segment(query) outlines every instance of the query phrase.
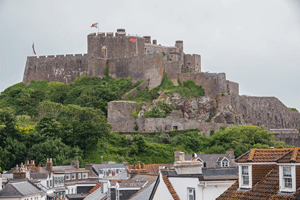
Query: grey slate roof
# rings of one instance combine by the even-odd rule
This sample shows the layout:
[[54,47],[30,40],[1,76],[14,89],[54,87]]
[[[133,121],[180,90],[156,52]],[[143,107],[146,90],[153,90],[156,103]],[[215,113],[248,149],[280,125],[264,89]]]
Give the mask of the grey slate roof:
[[27,196],[34,195],[42,194],[41,190],[40,190],[35,186],[27,181],[22,181],[18,182],[10,182],[4,187],[2,191],[0,191],[0,197],[23,197]]
[[[199,158],[204,162],[206,163],[206,168],[215,168],[219,167],[218,165],[218,161],[219,163],[225,156],[229,161],[229,166],[232,167],[237,167],[237,165],[234,160],[234,158],[230,158],[229,154],[225,153],[227,154],[199,154],[198,153],[197,158]],[[186,154],[185,156],[185,160],[188,161],[193,159],[192,156],[192,154]]]
[[48,175],[48,173],[31,173],[31,178],[34,179],[47,179]]
[[152,191],[155,184],[156,183],[152,183],[150,186],[144,189],[142,189],[132,197],[129,199],[134,200],[149,199],[150,196]]
[[102,200],[107,199],[107,195],[102,193],[101,190],[101,188],[99,188],[85,198],[84,200]]
[[125,170],[124,172],[120,172],[119,174],[112,178],[112,180],[126,180],[127,178],[127,173]]

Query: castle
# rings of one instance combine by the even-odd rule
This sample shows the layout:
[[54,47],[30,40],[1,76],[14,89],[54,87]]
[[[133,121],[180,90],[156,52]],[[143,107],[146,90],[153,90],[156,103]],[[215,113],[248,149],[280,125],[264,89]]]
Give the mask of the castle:
[[[232,119],[238,115],[243,118],[245,123],[249,123],[255,125],[264,125],[269,129],[279,129],[286,128],[300,129],[300,114],[291,112],[284,104],[274,97],[259,97],[239,96],[239,84],[226,79],[225,73],[205,73],[201,72],[201,56],[196,54],[185,54],[183,50],[183,41],[177,40],[174,46],[168,47],[158,44],[156,40],[151,41],[151,36],[146,36],[142,37],[126,35],[125,29],[117,29],[117,33],[92,33],[87,36],[87,40],[88,50],[87,54],[64,55],[32,56],[27,57],[26,65],[23,80],[27,85],[32,80],[38,80],[57,81],[65,83],[69,83],[82,75],[103,77],[105,69],[108,69],[109,75],[114,78],[124,78],[131,77],[132,82],[136,82],[138,79],[147,80],[147,85],[149,89],[153,88],[160,84],[165,71],[176,86],[178,77],[182,81],[193,80],[197,85],[202,85],[205,90],[205,95],[216,100],[218,111],[225,113],[220,122],[230,124],[239,124],[241,120]],[[226,106],[232,106],[235,111],[234,116],[227,116],[226,112],[223,112]],[[182,123],[189,124],[182,119],[174,119],[169,122],[167,121],[159,126],[169,127],[166,124],[182,120]],[[194,125],[186,126],[186,125],[181,128],[188,128],[199,127],[199,124],[189,121]],[[108,117],[109,123],[114,114],[112,109]],[[109,105],[109,108],[114,109],[114,105]],[[150,122],[156,126],[155,122]],[[117,101],[116,105],[121,104]],[[213,129],[212,125],[208,126]],[[167,130],[163,128],[160,130]],[[120,127],[122,129],[116,131],[124,130]]]

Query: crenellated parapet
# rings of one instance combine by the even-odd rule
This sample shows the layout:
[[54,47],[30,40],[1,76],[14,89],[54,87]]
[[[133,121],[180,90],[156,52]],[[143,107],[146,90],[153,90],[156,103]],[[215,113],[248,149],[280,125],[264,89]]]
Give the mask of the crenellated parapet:
[[30,56],[27,58],[26,65],[24,73],[23,82],[29,84],[31,80],[38,80],[57,81],[65,83],[69,83],[73,81],[77,77],[81,76],[83,74],[88,74],[88,60],[89,56],[86,54],[68,54],[64,55],[54,55],[42,56],[36,57],[38,56]]

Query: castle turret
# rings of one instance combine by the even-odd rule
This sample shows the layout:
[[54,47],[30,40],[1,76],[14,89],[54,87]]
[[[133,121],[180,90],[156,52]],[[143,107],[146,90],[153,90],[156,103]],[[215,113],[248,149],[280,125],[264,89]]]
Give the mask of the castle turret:
[[150,44],[151,44],[151,36],[143,36],[145,39],[145,43]]
[[184,62],[183,47],[183,41],[181,40],[177,40],[175,44],[175,46],[179,49],[178,60],[180,63],[181,69],[183,69]]

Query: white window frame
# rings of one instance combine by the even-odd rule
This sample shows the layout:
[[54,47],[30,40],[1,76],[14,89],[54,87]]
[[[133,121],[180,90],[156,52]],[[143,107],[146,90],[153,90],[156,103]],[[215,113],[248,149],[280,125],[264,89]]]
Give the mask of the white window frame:
[[88,179],[88,173],[82,173],[82,179]]
[[[252,165],[242,164],[240,165],[239,166],[239,188],[252,188]],[[248,171],[249,183],[248,185],[243,184],[243,179],[242,168],[244,167],[248,167]]]
[[81,173],[78,173],[78,179],[81,179]]
[[72,173],[72,180],[75,180],[76,178],[76,173]]
[[[228,167],[230,166],[229,163],[230,162],[229,159],[228,160],[225,156],[221,161],[221,167]],[[226,166],[225,165],[225,163],[227,163]]]
[[[279,188],[281,192],[296,192],[296,167],[292,165],[280,165],[279,168]],[[291,177],[284,177],[284,167],[290,167],[291,169]],[[292,180],[292,187],[285,187],[285,179],[287,178],[291,178]]]
[[193,198],[193,200],[196,200],[196,197],[195,188],[189,188],[188,186],[187,191],[187,200],[191,199],[190,198],[191,195]]
[[70,180],[70,174],[66,174],[66,180]]

